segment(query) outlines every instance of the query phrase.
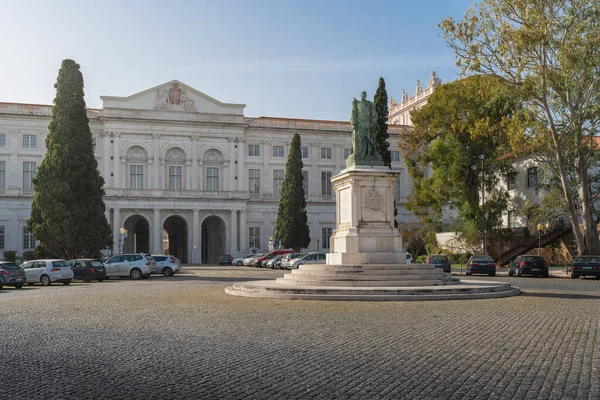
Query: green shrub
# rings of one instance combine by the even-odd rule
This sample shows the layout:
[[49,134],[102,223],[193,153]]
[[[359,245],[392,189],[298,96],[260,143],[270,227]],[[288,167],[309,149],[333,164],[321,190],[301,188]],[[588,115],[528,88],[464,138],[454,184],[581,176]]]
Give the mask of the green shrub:
[[421,264],[425,263],[427,259],[427,255],[421,255],[416,258],[416,263]]
[[3,253],[4,259],[5,261],[14,262],[16,261],[16,254],[17,252],[13,250],[5,250]]
[[36,258],[34,252],[35,251],[24,251],[23,254],[23,261],[26,261],[33,260]]

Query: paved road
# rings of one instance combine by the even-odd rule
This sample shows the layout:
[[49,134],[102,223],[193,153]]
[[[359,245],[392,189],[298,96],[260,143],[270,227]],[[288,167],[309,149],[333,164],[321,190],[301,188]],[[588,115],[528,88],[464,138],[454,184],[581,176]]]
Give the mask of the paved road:
[[122,280],[87,284],[0,290],[0,399],[438,399],[600,399],[600,280],[490,277],[521,286],[523,295],[504,299],[427,302],[344,302],[292,301],[241,298],[226,295],[223,289],[234,281],[280,277],[284,272],[243,267],[186,267],[183,275],[170,278],[156,277],[141,281]]

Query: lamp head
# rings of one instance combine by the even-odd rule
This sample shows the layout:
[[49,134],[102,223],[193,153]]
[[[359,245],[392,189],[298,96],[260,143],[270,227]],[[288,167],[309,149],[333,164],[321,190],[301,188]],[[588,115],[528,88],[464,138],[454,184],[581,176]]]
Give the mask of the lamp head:
[[540,223],[538,223],[537,228],[538,231],[542,231],[544,228],[544,226]]
[[123,236],[126,232],[125,228],[123,227],[121,227],[119,231]]

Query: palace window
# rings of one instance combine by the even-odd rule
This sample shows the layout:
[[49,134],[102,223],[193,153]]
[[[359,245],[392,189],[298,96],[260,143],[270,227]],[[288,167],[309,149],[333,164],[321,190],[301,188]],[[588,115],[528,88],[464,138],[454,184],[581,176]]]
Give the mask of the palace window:
[[130,165],[130,189],[139,190],[139,189],[143,189],[143,165]]
[[330,227],[323,227],[322,230],[321,245],[322,243],[321,249],[325,250],[330,248],[330,238],[332,235],[332,228]]
[[303,181],[303,186],[305,197],[308,197],[309,193],[308,176],[308,171],[302,171]]
[[280,196],[281,195],[281,191],[284,180],[284,170],[274,170],[273,173],[273,193]]
[[182,167],[180,166],[169,166],[169,190],[182,190]]
[[301,155],[302,159],[308,159],[308,147],[300,147]]
[[35,135],[24,135],[23,138],[23,147],[26,148],[36,148],[37,146],[37,136]]
[[400,199],[401,194],[400,185],[400,177],[399,175],[396,179],[394,191],[394,198],[396,199]]
[[23,226],[23,249],[26,250],[33,250],[35,247],[35,240],[34,236],[32,232],[28,231],[26,226]]
[[249,193],[252,194],[259,194],[260,192],[260,170],[258,169],[250,169],[249,172]]
[[211,167],[207,167],[206,172],[206,190],[209,191],[219,191],[219,168]]
[[516,185],[516,174],[508,174],[507,179],[507,189],[510,190],[514,190]]
[[528,187],[536,187],[538,183],[537,167],[532,167],[527,169],[528,176]]
[[0,134],[0,147],[6,147],[6,134]]
[[391,162],[394,163],[399,163],[400,161],[400,152],[398,151],[392,151],[390,152],[391,156]]
[[33,183],[32,181],[35,176],[36,172],[36,163],[34,162],[24,162],[23,165],[23,189],[33,189]]
[[322,180],[322,195],[331,196],[332,194],[332,186],[331,179],[332,173],[329,171],[323,171],[321,172]]
[[253,144],[249,144],[251,145],[248,145],[248,155],[251,156],[260,157],[260,145]]
[[349,157],[351,153],[351,149],[349,149],[345,148],[344,151],[344,160],[348,159],[348,157]]
[[276,158],[283,158],[284,156],[284,148],[285,147],[276,145],[277,146],[273,146],[273,157]]
[[330,148],[321,148],[321,159],[331,160],[332,158],[332,149]]
[[4,189],[6,186],[6,161],[0,161],[0,189]]
[[249,247],[252,248],[260,248],[260,227],[249,227]]

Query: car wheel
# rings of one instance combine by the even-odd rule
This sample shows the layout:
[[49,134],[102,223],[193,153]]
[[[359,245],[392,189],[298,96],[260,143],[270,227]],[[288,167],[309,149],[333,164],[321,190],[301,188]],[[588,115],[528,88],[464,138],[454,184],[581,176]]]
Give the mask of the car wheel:
[[165,277],[169,277],[173,275],[173,270],[171,268],[167,267],[165,269],[164,267],[162,272]]
[[510,270],[509,269],[508,275],[512,277],[513,275],[514,277],[514,272],[513,272]]
[[549,278],[549,273],[547,272],[542,276],[545,278]]
[[71,280],[66,280],[68,281],[63,281],[62,284],[65,285],[65,286],[70,284],[71,282]]
[[135,280],[138,280],[143,278],[143,276],[142,271],[137,268],[133,268],[130,273],[130,277]]
[[[14,285],[15,289],[21,289],[23,286],[23,284],[18,284]],[[0,289],[2,285],[0,283]]]
[[[0,289],[2,289],[3,285],[1,281],[0,284]],[[15,287],[16,287],[16,286],[15,285]]]
[[571,277],[571,279],[575,279],[579,277],[577,276],[572,274]]
[[91,280],[91,275],[89,274],[84,274],[82,277],[83,282],[90,283],[92,279]]
[[51,280],[48,275],[42,275],[40,279],[40,284],[41,282],[42,286],[47,286],[51,285]]
[[237,262],[237,266],[243,266],[243,262],[239,261]]
[[488,274],[493,277],[497,275],[496,274],[495,272]]
[[103,282],[106,278],[100,278],[99,277],[98,282]]
[[473,274],[470,272],[466,272],[466,276],[470,276]]
[[517,271],[517,276],[520,277],[522,276],[522,270],[520,267]]

